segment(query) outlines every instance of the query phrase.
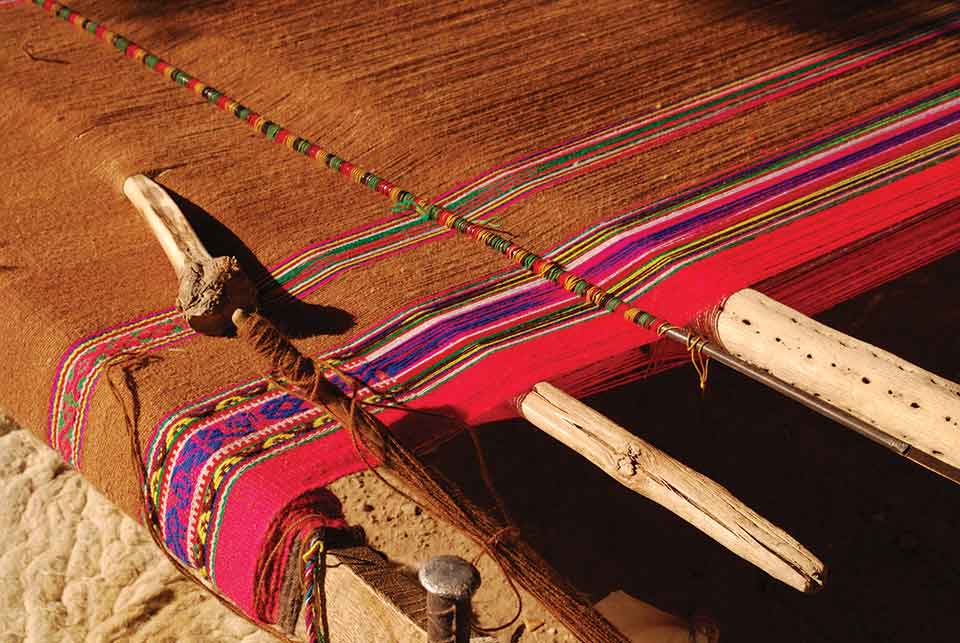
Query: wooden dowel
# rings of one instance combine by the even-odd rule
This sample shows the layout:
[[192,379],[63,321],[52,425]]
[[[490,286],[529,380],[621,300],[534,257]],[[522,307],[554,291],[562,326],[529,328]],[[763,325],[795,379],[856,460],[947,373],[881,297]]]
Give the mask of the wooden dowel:
[[674,459],[551,384],[543,382],[535,385],[518,403],[520,413],[533,424],[579,453],[628,488],[663,506],[735,553],[784,583],[803,592],[816,591],[823,583],[824,565],[795,539],[749,508],[723,487]]
[[954,480],[960,464],[960,385],[922,369],[886,351],[832,329],[754,290],[744,289],[727,299],[717,320],[717,336],[723,347],[733,355],[768,372],[775,377],[822,400],[905,445],[899,450],[906,456]]

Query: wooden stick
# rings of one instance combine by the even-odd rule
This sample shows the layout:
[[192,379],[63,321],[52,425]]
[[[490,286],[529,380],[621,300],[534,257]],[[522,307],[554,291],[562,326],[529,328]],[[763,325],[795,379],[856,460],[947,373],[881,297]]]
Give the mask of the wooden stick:
[[536,426],[573,449],[628,488],[663,506],[735,553],[790,586],[804,592],[815,591],[821,587],[824,575],[824,565],[791,536],[746,506],[723,487],[667,455],[549,383],[535,384],[531,391],[520,399],[518,406],[522,415]]
[[834,330],[754,290],[744,289],[727,299],[717,321],[717,338],[730,353],[817,397],[904,443],[904,455],[955,481],[960,463],[960,386],[914,365],[886,351]]

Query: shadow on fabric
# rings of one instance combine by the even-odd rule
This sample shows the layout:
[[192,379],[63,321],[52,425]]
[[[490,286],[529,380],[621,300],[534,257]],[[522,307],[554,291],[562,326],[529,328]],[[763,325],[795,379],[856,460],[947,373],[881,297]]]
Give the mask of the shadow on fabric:
[[354,326],[354,318],[349,312],[337,307],[308,303],[290,294],[279,284],[251,250],[228,228],[199,206],[169,188],[163,186],[180,208],[212,256],[235,256],[247,276],[258,285],[258,298],[262,313],[267,317],[287,336],[296,339],[322,335],[341,335]]

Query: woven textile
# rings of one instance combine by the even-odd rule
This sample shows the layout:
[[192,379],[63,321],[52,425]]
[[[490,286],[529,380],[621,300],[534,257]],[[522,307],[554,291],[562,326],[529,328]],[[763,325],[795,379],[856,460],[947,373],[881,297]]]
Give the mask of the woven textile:
[[[89,2],[76,7],[267,115],[477,223],[498,227],[619,298],[682,325],[736,290],[753,284],[803,312],[815,312],[960,247],[960,16],[947,4],[920,2],[814,16],[797,3],[664,2],[630,13],[619,3],[487,6],[458,3],[305,8],[299,3],[184,2],[153,13],[145,3]],[[210,579],[249,614],[274,622],[286,558],[265,569],[265,553],[293,522],[307,530],[340,524],[337,502],[322,486],[362,467],[345,431],[319,410],[262,378],[228,340],[196,336],[169,306],[177,286],[159,247],[117,188],[126,176],[147,171],[201,208],[195,227],[216,254],[235,254],[258,281],[266,312],[352,379],[366,400],[393,401],[479,423],[511,415],[513,398],[544,378],[582,395],[648,374],[653,333],[629,325],[407,210],[387,207],[377,195],[342,183],[289,152],[271,148],[202,104],[41,11],[6,6],[0,26],[1,104],[12,120],[0,151],[6,167],[0,197],[9,224],[0,251],[0,287],[9,312],[0,322],[5,354],[1,399],[127,511],[138,512],[137,476],[127,454],[118,408],[104,381],[111,363],[133,352],[145,360],[134,376],[150,493],[161,514],[163,536],[172,554]],[[379,412],[404,438],[428,448],[453,432],[452,425],[392,409]],[[329,332],[348,317],[354,321],[342,334]]]

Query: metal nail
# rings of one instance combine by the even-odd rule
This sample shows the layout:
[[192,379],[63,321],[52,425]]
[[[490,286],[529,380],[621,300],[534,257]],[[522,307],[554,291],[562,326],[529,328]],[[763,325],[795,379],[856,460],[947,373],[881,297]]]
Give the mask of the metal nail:
[[447,555],[433,558],[420,567],[419,576],[420,582],[427,592],[426,602],[428,643],[469,643],[471,624],[471,599],[481,582],[480,574],[473,565],[460,557]]

